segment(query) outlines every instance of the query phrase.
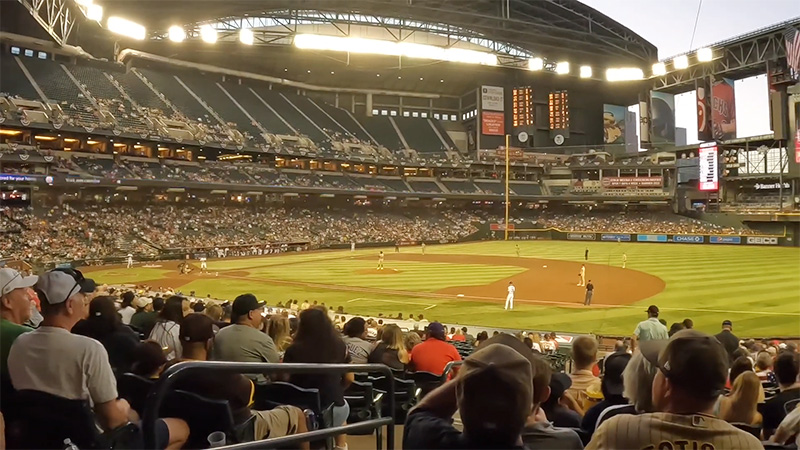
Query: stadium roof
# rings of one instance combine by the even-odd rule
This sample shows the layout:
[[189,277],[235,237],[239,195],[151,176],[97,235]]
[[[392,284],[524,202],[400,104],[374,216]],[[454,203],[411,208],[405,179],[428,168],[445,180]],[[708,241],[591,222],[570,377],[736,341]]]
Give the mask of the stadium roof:
[[[170,25],[188,25],[233,17],[282,15],[288,17],[299,17],[303,12],[312,11],[402,19],[409,22],[434,22],[448,27],[453,33],[486,39],[535,55],[552,59],[567,58],[574,62],[605,66],[646,65],[658,59],[656,47],[621,24],[576,0],[278,0],[162,0],[158,1],[114,1],[105,3],[106,16],[115,15],[144,24],[151,35],[165,32]],[[377,26],[391,26],[378,21]]]

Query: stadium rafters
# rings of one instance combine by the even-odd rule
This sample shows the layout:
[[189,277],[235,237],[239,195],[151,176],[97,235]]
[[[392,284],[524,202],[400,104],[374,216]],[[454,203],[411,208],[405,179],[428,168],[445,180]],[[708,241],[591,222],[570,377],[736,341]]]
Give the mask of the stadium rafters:
[[413,33],[426,32],[446,37],[453,46],[463,41],[489,49],[501,58],[501,64],[513,65],[534,55],[555,61],[561,59],[603,67],[631,65],[645,67],[656,60],[656,47],[617,22],[576,0],[405,0],[327,0],[209,1],[197,2],[197,8],[187,7],[188,1],[167,0],[158,2],[109,2],[107,13],[128,18],[146,26],[151,39],[165,39],[168,28],[173,25],[184,26],[188,38],[199,36],[199,25],[212,24],[218,31],[220,40],[233,39],[236,31],[247,26],[254,31],[256,45],[275,45],[290,42],[300,26],[311,24],[331,25],[340,35],[347,36],[349,27],[369,25],[390,30],[400,41]]

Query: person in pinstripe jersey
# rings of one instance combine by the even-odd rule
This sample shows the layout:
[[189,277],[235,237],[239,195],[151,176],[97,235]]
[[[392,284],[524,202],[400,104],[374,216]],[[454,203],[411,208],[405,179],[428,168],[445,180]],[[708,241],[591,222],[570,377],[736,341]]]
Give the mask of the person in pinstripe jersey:
[[695,330],[682,330],[673,335],[661,353],[659,343],[647,341],[641,343],[641,353],[658,368],[653,383],[652,399],[657,412],[639,415],[618,415],[602,423],[598,428],[586,448],[591,449],[739,450],[764,449],[761,441],[752,435],[736,428],[730,424],[713,416],[713,409],[718,397],[723,393],[728,371],[729,358],[723,346],[713,337]]

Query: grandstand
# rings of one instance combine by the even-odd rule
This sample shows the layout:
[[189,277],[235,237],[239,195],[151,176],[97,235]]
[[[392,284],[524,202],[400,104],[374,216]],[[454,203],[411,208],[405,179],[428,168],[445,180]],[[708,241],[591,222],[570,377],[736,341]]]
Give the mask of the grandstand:
[[[656,74],[657,49],[635,32],[576,0],[446,2],[350,0],[243,2],[118,2],[103,0],[22,0],[3,5],[0,39],[0,288],[3,338],[0,342],[0,448],[268,448],[363,449],[487,447],[547,448],[528,427],[514,430],[513,441],[470,442],[469,426],[491,422],[495,431],[514,421],[556,430],[570,441],[560,448],[601,447],[595,428],[605,407],[624,408],[632,420],[658,410],[652,399],[653,355],[642,353],[646,326],[662,347],[681,328],[694,326],[714,355],[693,359],[690,372],[666,380],[672,392],[691,380],[691,398],[705,396],[704,381],[723,381],[704,397],[719,399],[719,409],[684,409],[753,448],[784,432],[777,427],[798,400],[797,376],[779,380],[796,365],[800,229],[800,160],[790,157],[800,98],[784,36],[800,28],[796,19],[712,47],[711,62],[693,54],[684,73],[671,62]],[[651,107],[645,96],[685,93],[711,78],[740,79],[758,72],[769,74],[776,115],[789,111],[772,135],[736,140],[713,135],[701,146],[649,139],[657,127],[643,118],[642,145],[612,143],[603,112],[608,108]],[[434,419],[432,401],[469,387],[469,375],[490,379],[460,399],[458,430],[450,426],[455,409]],[[513,353],[520,366],[496,380],[479,368],[493,353]],[[766,402],[739,408],[729,406],[746,381]],[[725,415],[738,410],[759,411],[762,421]],[[602,76],[622,67],[631,77],[615,82]],[[492,397],[474,416],[468,400]],[[621,378],[626,364],[636,364],[636,376]],[[458,433],[458,442],[423,441]],[[442,428],[418,429],[420,416]],[[524,411],[512,420],[500,416],[514,409]],[[516,306],[501,310],[509,292]],[[699,433],[692,442],[718,442]],[[742,52],[751,43],[766,51]],[[486,415],[499,402],[497,418]]]

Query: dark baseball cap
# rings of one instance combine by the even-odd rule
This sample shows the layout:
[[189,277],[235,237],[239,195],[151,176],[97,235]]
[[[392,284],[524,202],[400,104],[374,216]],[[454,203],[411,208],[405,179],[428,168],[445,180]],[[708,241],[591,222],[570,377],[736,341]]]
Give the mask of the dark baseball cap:
[[700,398],[707,399],[715,398],[723,393],[728,376],[729,362],[729,356],[720,342],[714,337],[693,329],[685,329],[676,333],[668,340],[642,341],[640,348],[643,355],[647,360],[658,367],[672,384]]
[[445,340],[446,336],[445,329],[441,323],[437,322],[431,322],[427,328],[428,333],[432,336],[438,339]]
[[646,311],[648,313],[657,314],[655,315],[659,314],[659,308],[655,305],[650,305]]
[[623,391],[623,372],[632,356],[626,352],[617,352],[609,355],[604,359],[604,371],[602,381],[602,387],[605,393],[609,395],[622,395]]
[[540,355],[536,353],[522,341],[511,335],[506,333],[501,333],[492,337],[481,344],[480,348],[484,348],[492,345],[504,345],[513,349],[523,356],[529,361],[532,371],[532,378],[534,394],[534,403],[541,403],[546,400],[541,398],[546,389],[549,385],[551,380],[552,369],[545,359]]
[[214,337],[213,326],[213,320],[204,314],[192,313],[186,316],[185,316],[180,326],[179,337],[180,341],[185,343],[196,342],[204,342]]
[[562,397],[567,390],[571,387],[572,381],[568,374],[561,372],[557,372],[552,374],[551,379],[549,385],[551,392],[550,398],[555,399]]
[[247,315],[251,311],[264,307],[267,302],[259,302],[253,294],[242,294],[235,298],[232,307],[232,318],[234,319],[240,316]]
[[722,326],[724,327],[727,326],[732,327],[732,321],[730,320],[725,320],[722,322]]

